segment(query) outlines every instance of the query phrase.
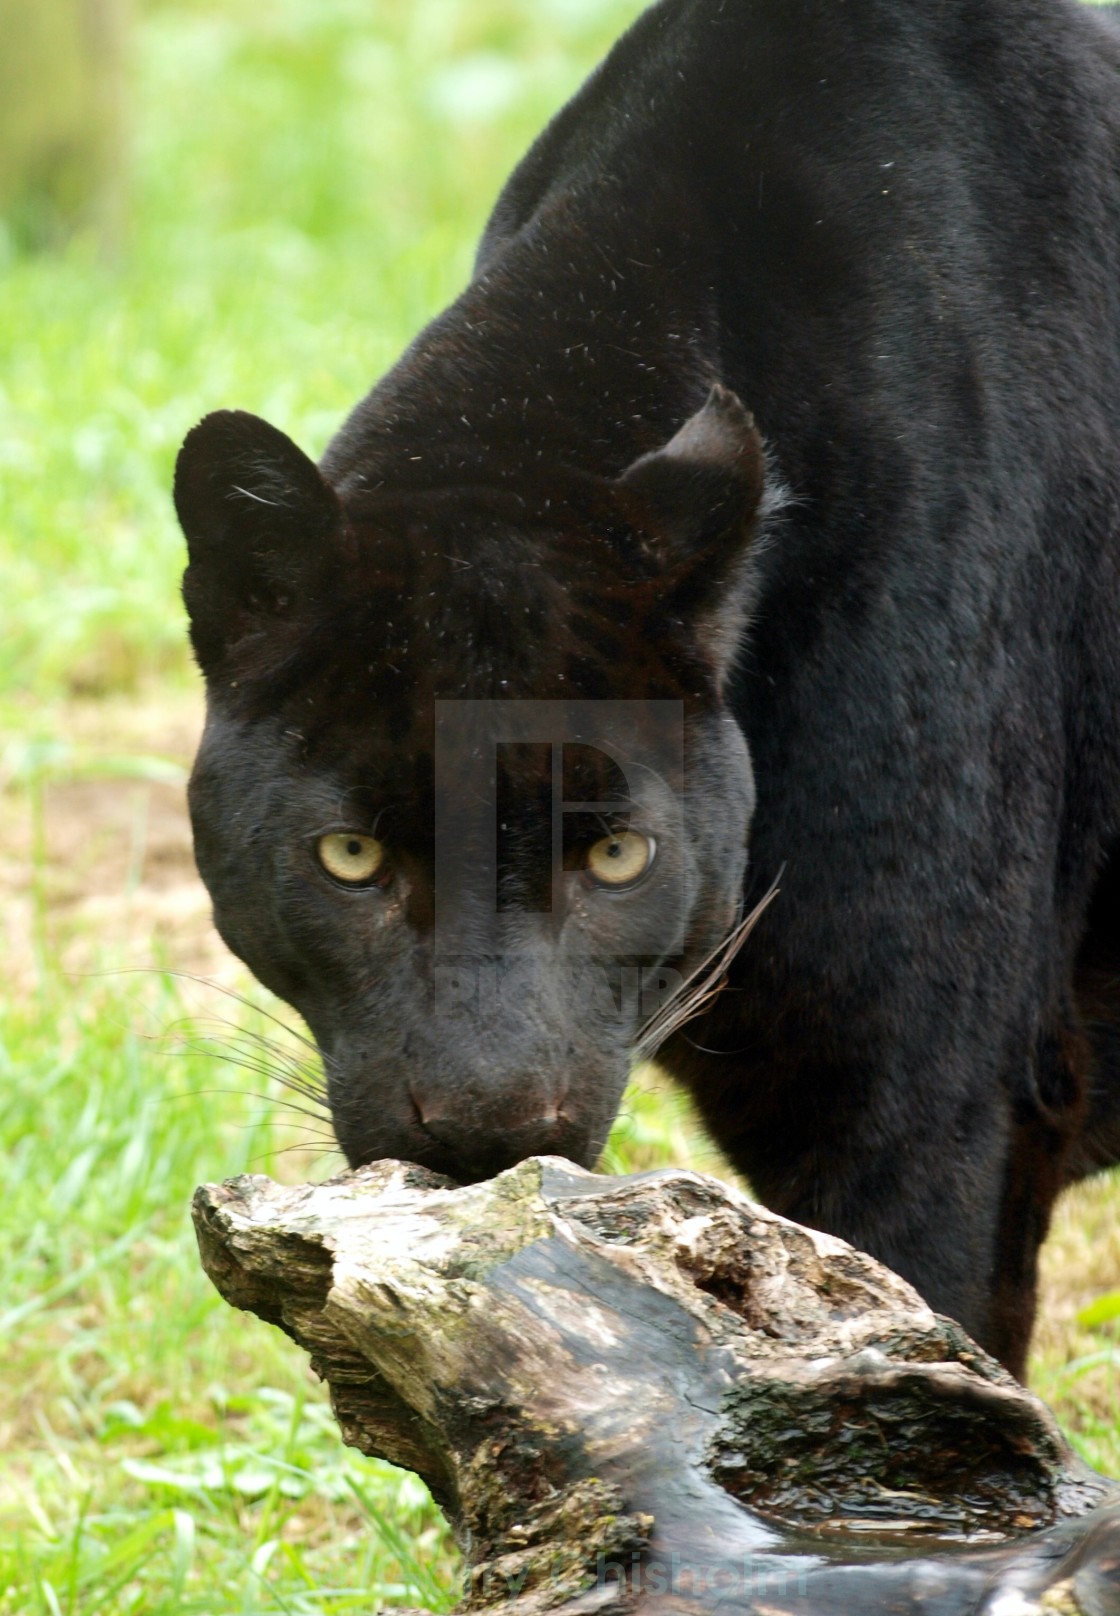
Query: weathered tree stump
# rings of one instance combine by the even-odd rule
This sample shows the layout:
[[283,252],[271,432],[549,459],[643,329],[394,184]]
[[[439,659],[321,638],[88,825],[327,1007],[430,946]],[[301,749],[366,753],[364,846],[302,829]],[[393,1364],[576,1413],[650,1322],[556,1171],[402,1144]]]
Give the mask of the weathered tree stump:
[[685,1171],[603,1179],[555,1159],[533,1159],[487,1183],[461,1189],[410,1165],[383,1162],[319,1185],[288,1190],[255,1175],[197,1191],[194,1212],[204,1266],[225,1299],[280,1326],[312,1355],[348,1443],[421,1473],[457,1527],[469,1568],[464,1610],[599,1612],[915,1613],[1020,1616],[1046,1611],[1112,1616],[1120,1614],[1120,1486],[1091,1472],[1073,1455],[1046,1407],[890,1271],[836,1239],[786,1222],[718,1183]]

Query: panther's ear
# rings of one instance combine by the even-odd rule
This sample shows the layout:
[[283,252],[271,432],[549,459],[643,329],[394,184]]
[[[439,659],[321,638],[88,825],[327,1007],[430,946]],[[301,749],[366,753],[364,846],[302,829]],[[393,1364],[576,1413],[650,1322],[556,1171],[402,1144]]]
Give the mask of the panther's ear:
[[749,549],[766,502],[766,468],[762,440],[753,419],[734,392],[717,384],[699,409],[663,447],[636,460],[620,477],[615,488],[625,513],[643,536],[643,549],[663,577],[666,605],[698,634],[722,678],[741,638],[747,611]]
[[174,502],[188,544],[189,562],[183,578],[183,595],[190,618],[192,643],[200,666],[207,677],[217,670],[229,649],[254,630],[265,628],[271,620],[301,612],[319,596],[341,562],[342,513],[337,497],[313,463],[287,435],[258,417],[239,410],[210,413],[189,433],[178,455],[174,483]]
[[702,559],[717,564],[720,556],[746,544],[765,487],[763,445],[753,419],[734,392],[718,384],[713,386],[705,403],[662,448],[639,457],[623,474],[618,484],[625,500],[653,529],[653,542],[660,564],[668,570]]

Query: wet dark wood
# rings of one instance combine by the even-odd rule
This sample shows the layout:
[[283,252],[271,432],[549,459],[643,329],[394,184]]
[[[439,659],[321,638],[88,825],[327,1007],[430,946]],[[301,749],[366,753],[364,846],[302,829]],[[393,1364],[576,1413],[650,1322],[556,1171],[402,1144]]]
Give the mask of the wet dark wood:
[[711,1179],[679,1171],[608,1180],[544,1158],[462,1190],[412,1166],[384,1162],[315,1186],[287,1189],[255,1175],[198,1190],[193,1208],[204,1266],[225,1299],[276,1324],[307,1350],[330,1389],[345,1441],[423,1474],[455,1525],[467,1555],[465,1608],[529,1616],[538,1611],[755,1612],[762,1616],[927,1612],[932,1616],[1032,1616],[1045,1611],[1120,1616],[1120,1490],[1076,1459],[1045,1406],[891,1272],[837,1239],[785,1222]]

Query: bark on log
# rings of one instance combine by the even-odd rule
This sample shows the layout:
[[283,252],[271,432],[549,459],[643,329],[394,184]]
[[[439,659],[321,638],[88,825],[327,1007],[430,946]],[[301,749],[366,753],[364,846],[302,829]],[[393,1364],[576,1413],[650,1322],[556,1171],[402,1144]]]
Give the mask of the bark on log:
[[456,1525],[468,1563],[465,1609],[529,1616],[541,1611],[837,1616],[846,1613],[1120,1616],[1120,1486],[1091,1472],[1074,1456],[1046,1407],[890,1271],[836,1239],[784,1221],[716,1182],[685,1171],[603,1179],[557,1159],[532,1159],[489,1182],[461,1189],[408,1164],[381,1163],[315,1186],[285,1189],[258,1175],[198,1190],[193,1209],[204,1266],[225,1299],[278,1325],[306,1349],[329,1388],[346,1442],[421,1473]]

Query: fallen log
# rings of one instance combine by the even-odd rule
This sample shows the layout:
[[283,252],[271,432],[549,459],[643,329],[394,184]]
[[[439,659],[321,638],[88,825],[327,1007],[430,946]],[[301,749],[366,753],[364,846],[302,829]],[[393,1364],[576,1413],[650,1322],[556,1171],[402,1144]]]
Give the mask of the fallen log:
[[702,1613],[825,1616],[847,1613],[1120,1616],[1120,1485],[1092,1473],[1072,1452],[1046,1407],[892,1272],[837,1239],[787,1222],[713,1180],[680,1170],[610,1179],[543,1157],[465,1189],[408,1164],[384,1162],[295,1190],[256,1175],[197,1190],[193,1210],[204,1267],[225,1299],[285,1329],[327,1382],[345,1441],[422,1474],[456,1528],[467,1560],[464,1611]]

